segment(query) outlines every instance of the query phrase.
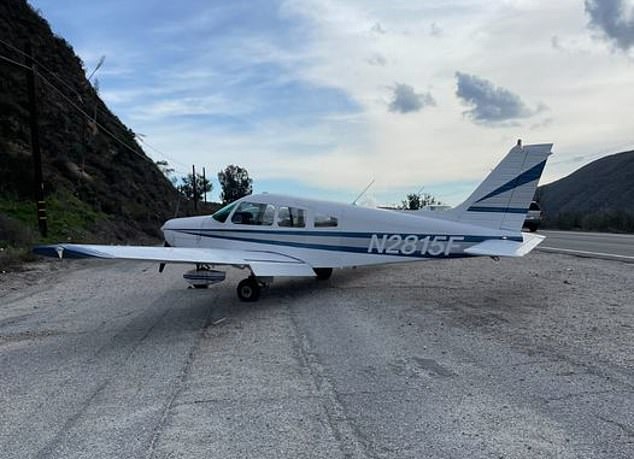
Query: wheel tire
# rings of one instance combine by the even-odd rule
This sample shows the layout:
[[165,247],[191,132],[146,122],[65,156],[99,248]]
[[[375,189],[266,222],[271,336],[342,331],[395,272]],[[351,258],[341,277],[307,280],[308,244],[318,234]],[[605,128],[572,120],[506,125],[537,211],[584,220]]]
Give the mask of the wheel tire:
[[250,277],[241,281],[237,287],[237,294],[240,300],[246,302],[254,302],[258,300],[260,295],[261,287],[259,283],[255,279]]
[[332,274],[333,270],[332,268],[312,268],[315,273],[318,280],[326,280],[330,278]]

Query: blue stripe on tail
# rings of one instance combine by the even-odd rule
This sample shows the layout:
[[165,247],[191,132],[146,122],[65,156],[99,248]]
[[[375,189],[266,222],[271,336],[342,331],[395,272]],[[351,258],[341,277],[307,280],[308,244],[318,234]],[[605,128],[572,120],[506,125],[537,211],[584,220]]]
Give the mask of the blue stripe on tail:
[[[498,195],[540,178],[546,163],[546,159],[530,169],[521,174],[515,178],[504,184],[477,201],[474,203],[477,203]],[[467,209],[472,211],[472,208]]]

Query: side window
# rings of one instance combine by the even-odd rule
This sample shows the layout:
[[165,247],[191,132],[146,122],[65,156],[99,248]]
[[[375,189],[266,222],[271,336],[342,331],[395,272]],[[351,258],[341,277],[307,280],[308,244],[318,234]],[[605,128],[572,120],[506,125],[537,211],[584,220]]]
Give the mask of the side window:
[[292,207],[280,207],[278,213],[278,218],[277,222],[279,227],[305,227],[305,210],[303,209]]
[[337,217],[329,216],[321,214],[315,214],[314,221],[314,227],[338,227],[338,221]]
[[243,201],[236,210],[233,215],[231,221],[236,224],[255,225],[272,225],[275,207],[269,204],[254,203]]

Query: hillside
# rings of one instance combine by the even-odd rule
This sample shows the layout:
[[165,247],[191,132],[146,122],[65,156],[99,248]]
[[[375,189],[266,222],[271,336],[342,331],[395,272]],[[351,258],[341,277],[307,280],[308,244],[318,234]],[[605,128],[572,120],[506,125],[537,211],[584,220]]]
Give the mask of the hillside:
[[607,156],[586,165],[568,176],[550,184],[539,187],[537,195],[545,214],[547,226],[569,229],[574,228],[593,230],[609,230],[634,231],[634,150]]
[[[43,167],[44,187],[48,210],[50,239],[62,238],[66,240],[116,242],[160,237],[160,224],[174,214],[178,194],[172,185],[136,143],[135,136],[106,106],[86,78],[86,72],[82,62],[63,38],[54,35],[46,20],[38,15],[24,0],[3,0],[0,4],[0,62],[0,245],[27,243],[37,241],[33,184],[33,178],[25,69],[16,64],[25,63],[25,56],[20,53],[30,41],[37,66],[36,88]],[[85,117],[78,108],[91,115]]]

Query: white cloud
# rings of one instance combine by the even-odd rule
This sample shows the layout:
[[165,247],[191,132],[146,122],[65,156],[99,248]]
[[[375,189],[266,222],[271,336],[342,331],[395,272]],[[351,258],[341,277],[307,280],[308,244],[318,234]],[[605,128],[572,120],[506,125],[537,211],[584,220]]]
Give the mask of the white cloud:
[[[315,187],[350,190],[354,196],[373,176],[377,181],[372,190],[379,194],[395,188],[416,190],[425,184],[427,191],[450,182],[472,182],[481,180],[520,136],[526,143],[555,141],[556,159],[574,158],[600,151],[612,152],[634,140],[627,120],[632,119],[634,66],[624,53],[609,53],[604,42],[592,39],[584,4],[576,0],[549,2],[534,0],[455,0],[448,2],[395,0],[388,3],[378,0],[283,0],[278,15],[302,33],[291,40],[279,37],[280,30],[229,30],[225,36],[216,34],[218,14],[227,17],[227,10],[204,9],[197,17],[150,29],[172,41],[164,44],[178,60],[158,59],[160,47],[148,55],[143,43],[129,43],[130,49],[117,53],[100,44],[79,49],[97,49],[91,56],[107,55],[101,87],[104,97],[133,130],[146,133],[151,143],[187,164],[194,162],[219,168],[232,162],[244,165],[254,178],[304,181]],[[269,103],[258,89],[292,86],[293,82],[314,89],[318,107],[321,89],[334,89],[354,103],[358,108],[303,116],[289,115],[272,119],[253,119],[248,131],[185,119],[189,116],[228,115],[243,120]],[[456,71],[491,81],[474,101],[474,118],[482,120],[512,120],[517,124],[498,123],[493,128],[478,125],[462,115],[465,108],[456,92]],[[406,115],[385,109],[398,100],[393,82],[405,82],[411,89],[404,100],[422,101],[433,93],[434,110],[410,110]],[[571,171],[575,165],[567,161],[545,171],[548,179]],[[108,69],[135,69],[131,74],[108,75]],[[187,43],[188,29],[203,34]],[[537,105],[543,101],[550,109],[542,112]],[[604,26],[602,33],[622,30]],[[468,192],[451,197],[453,204]],[[618,22],[592,21],[609,26]],[[495,116],[487,109],[500,109]]]
[[188,97],[166,98],[137,107],[130,114],[131,118],[141,122],[145,119],[166,119],[174,117],[209,115],[217,115],[238,116],[248,114],[252,108],[247,104],[241,101],[229,99],[220,95],[207,95],[200,97]]
[[[557,157],[592,151],[600,146],[634,143],[634,137],[622,120],[631,118],[634,95],[629,86],[634,70],[628,61],[611,55],[591,40],[586,27],[583,4],[572,0],[548,3],[526,0],[499,3],[481,2],[455,2],[451,4],[400,2],[324,2],[294,1],[288,7],[312,24],[308,65],[299,71],[303,78],[341,88],[362,106],[369,130],[360,132],[368,149],[360,149],[364,156],[373,158],[354,169],[364,179],[379,170],[384,187],[480,179],[487,173],[520,136],[525,143],[554,141]],[[455,94],[455,71],[486,76],[500,88],[509,88],[521,95],[510,115],[521,121],[521,116],[532,115],[529,122],[514,125],[501,123],[496,129],[485,129],[467,122],[461,115],[464,110]],[[437,101],[432,116],[424,110],[396,120],[382,109],[390,101],[390,81],[406,81],[414,87],[429,87]],[[390,62],[390,66],[376,66],[356,72],[356,64],[371,53],[379,53]],[[387,33],[378,36],[367,35],[367,29],[379,22]],[[429,23],[442,24],[442,35],[429,37]],[[356,155],[354,145],[343,145],[350,155]],[[562,49],[554,49],[552,39],[555,35]],[[542,101],[550,108],[544,111]]]

